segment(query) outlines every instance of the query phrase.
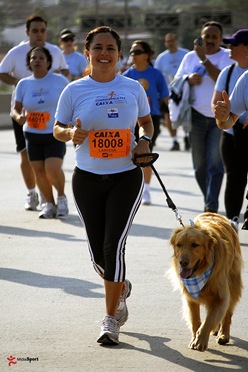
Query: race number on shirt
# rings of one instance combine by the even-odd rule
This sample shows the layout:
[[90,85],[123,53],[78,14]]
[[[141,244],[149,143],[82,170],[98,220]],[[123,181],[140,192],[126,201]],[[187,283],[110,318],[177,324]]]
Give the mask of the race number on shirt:
[[112,130],[93,130],[89,132],[89,140],[90,156],[96,158],[109,159],[118,158],[128,156],[130,152],[131,134],[130,129],[116,129]]
[[29,112],[27,116],[27,122],[29,127],[37,129],[42,130],[46,129],[47,123],[50,119],[50,113],[46,112]]

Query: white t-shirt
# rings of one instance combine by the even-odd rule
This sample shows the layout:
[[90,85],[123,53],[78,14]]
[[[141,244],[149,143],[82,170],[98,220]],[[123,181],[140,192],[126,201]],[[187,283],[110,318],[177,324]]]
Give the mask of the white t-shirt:
[[53,133],[54,122],[54,118],[55,112],[60,94],[69,82],[68,79],[61,75],[49,72],[48,72],[46,76],[42,78],[35,78],[33,75],[29,77],[20,80],[16,86],[15,97],[15,101],[21,102],[27,113],[31,112],[40,113],[49,113],[50,120],[46,122],[46,127],[42,130],[30,127],[25,123],[23,127],[23,131],[33,133],[42,134]]
[[[15,47],[9,50],[3,59],[0,65],[0,73],[6,73],[10,74],[15,78],[19,80],[25,77],[32,75],[32,71],[27,68],[26,61],[26,56],[31,48],[29,41],[22,43]],[[50,43],[45,43],[45,47],[49,50],[52,56],[53,60],[51,71],[61,70],[68,69],[67,65],[62,52],[59,47]],[[13,91],[11,103],[11,112],[14,105],[14,92],[15,88],[13,85]]]
[[83,170],[98,174],[112,174],[134,169],[135,167],[131,159],[132,157],[131,151],[136,145],[134,131],[138,117],[144,117],[150,113],[150,109],[145,91],[139,82],[118,74],[112,82],[100,83],[87,76],[71,83],[65,88],[60,97],[55,117],[58,121],[65,125],[71,123],[76,125],[76,118],[80,119],[82,123],[82,128],[88,130],[94,130],[105,129],[109,130],[122,129],[130,129],[131,133],[131,143],[129,155],[114,159],[103,159],[90,156],[89,147],[89,141],[87,137],[82,145],[76,147],[75,156],[77,167]]
[[[200,63],[200,59],[195,51],[191,51],[185,55],[182,61],[176,74],[176,77],[185,75],[189,75],[193,73],[200,73],[203,75],[202,84],[192,86],[193,94],[193,98],[192,107],[203,115],[207,117],[214,117],[211,107],[211,102],[215,86],[215,82],[208,74],[205,67]],[[220,48],[220,49],[217,53],[210,55],[206,55],[206,58],[209,59],[212,64],[221,70],[234,62],[229,56],[230,52],[229,49]]]

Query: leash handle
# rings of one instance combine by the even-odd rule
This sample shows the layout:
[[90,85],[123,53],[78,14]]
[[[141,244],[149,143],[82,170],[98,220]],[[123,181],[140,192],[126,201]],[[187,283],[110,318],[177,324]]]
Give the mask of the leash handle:
[[[135,154],[132,160],[135,165],[139,167],[146,167],[150,166],[158,159],[159,155],[160,154],[154,153],[144,153],[142,154]],[[145,158],[143,157],[149,158],[149,160],[145,162],[137,162],[137,159],[141,158]]]
[[[183,227],[184,227],[181,216],[178,212],[178,210],[176,206],[170,197],[158,173],[153,164],[158,158],[160,154],[154,153],[145,153],[143,154],[135,154],[132,160],[135,165],[139,167],[144,167],[151,166],[152,170],[154,173],[164,192],[166,196],[166,200],[168,207],[172,209],[174,212],[176,216],[176,218]],[[142,158],[145,157],[149,158],[149,160],[145,162],[137,162],[137,158]]]

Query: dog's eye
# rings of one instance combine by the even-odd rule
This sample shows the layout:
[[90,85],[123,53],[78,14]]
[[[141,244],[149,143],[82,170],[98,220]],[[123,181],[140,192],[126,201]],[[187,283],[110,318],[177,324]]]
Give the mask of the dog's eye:
[[191,247],[192,246],[194,248],[198,247],[200,245],[197,243],[192,243]]
[[178,248],[182,247],[182,244],[181,243],[177,243],[176,246]]

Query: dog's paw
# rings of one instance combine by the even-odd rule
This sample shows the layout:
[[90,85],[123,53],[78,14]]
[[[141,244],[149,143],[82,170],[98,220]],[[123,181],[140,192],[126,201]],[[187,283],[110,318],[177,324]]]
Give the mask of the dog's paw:
[[228,343],[230,338],[229,335],[222,334],[218,334],[216,340],[217,343],[221,345],[224,345]]
[[196,337],[195,337],[191,340],[189,344],[189,348],[192,349],[200,351],[206,351],[208,347],[208,339],[206,339],[200,335],[196,335]]

